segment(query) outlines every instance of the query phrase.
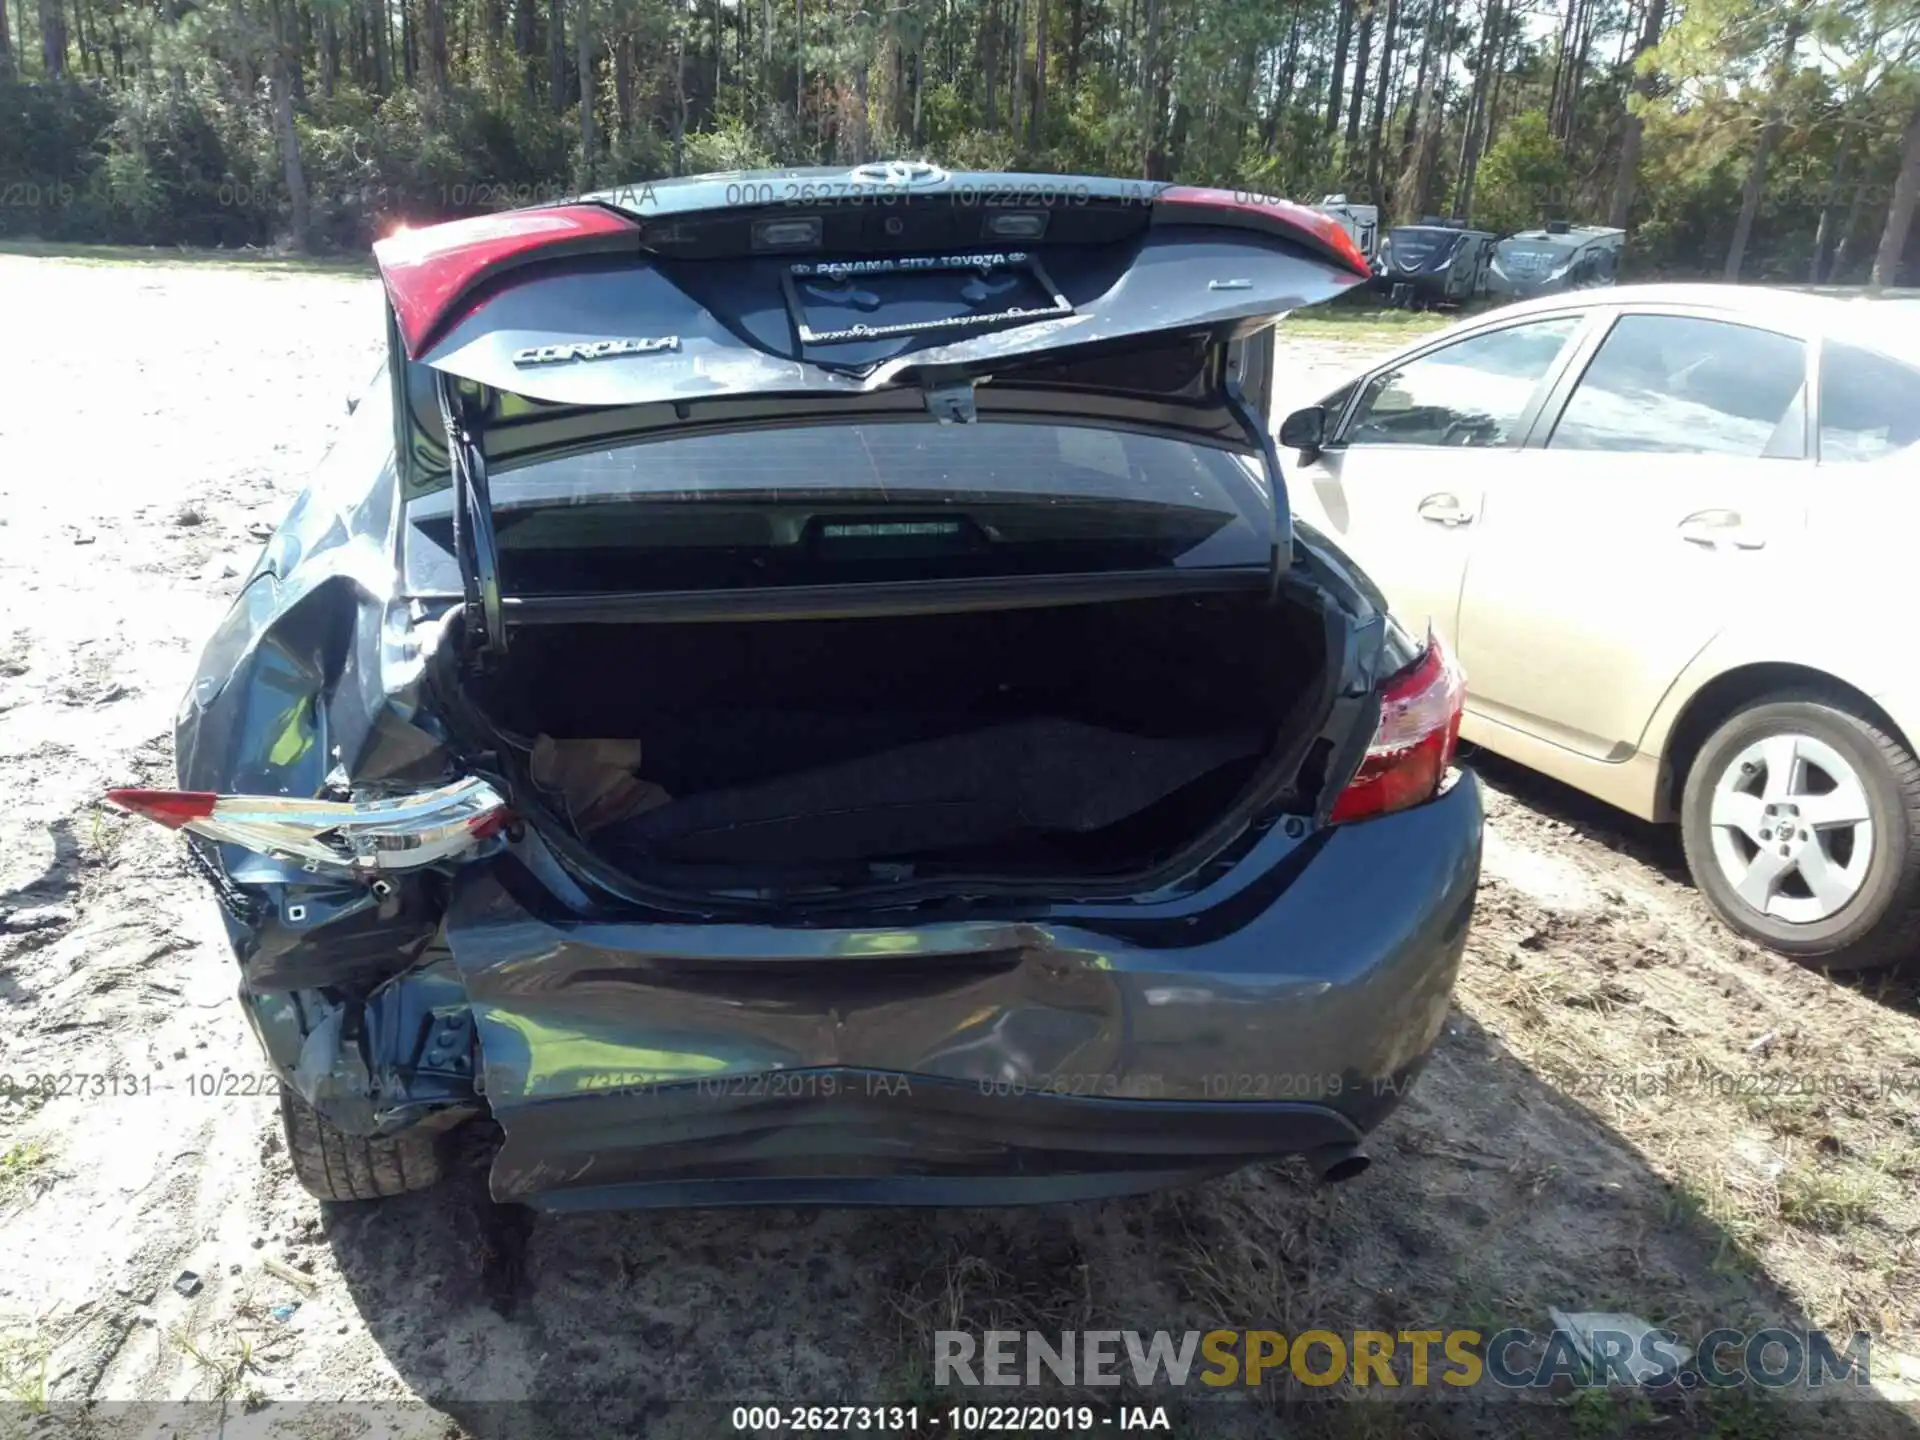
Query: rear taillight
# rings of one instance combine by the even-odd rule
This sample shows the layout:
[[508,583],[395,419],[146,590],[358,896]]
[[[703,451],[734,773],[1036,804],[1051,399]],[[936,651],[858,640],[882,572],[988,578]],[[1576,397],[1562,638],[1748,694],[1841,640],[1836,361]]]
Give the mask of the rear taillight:
[[484,781],[470,778],[434,790],[396,798],[351,802],[240,794],[124,789],[109,790],[105,798],[116,806],[171,828],[292,861],[364,871],[413,869],[458,856],[500,832],[511,818],[503,799]]
[[1278,197],[1209,187],[1167,186],[1153,196],[1158,205],[1169,208],[1162,214],[1177,214],[1187,219],[1217,218],[1274,231],[1307,244],[1364,279],[1372,273],[1369,263],[1345,229],[1330,215]]
[[1339,823],[1391,813],[1422,803],[1438,793],[1457,746],[1465,689],[1463,674],[1439,639],[1430,636],[1422,657],[1383,686],[1379,724],[1359,768],[1333,805],[1330,820]]
[[522,262],[559,254],[637,248],[638,222],[598,204],[576,204],[479,216],[415,230],[400,229],[373,246],[409,359],[416,359],[455,321],[460,305],[484,279]]

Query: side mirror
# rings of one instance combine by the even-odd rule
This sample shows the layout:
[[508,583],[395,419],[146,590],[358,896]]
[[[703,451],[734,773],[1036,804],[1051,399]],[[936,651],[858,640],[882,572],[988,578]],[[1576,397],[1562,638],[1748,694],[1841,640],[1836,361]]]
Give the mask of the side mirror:
[[1310,460],[1324,449],[1327,416],[1323,406],[1315,405],[1294,411],[1283,420],[1277,437],[1282,447],[1299,451],[1305,460]]

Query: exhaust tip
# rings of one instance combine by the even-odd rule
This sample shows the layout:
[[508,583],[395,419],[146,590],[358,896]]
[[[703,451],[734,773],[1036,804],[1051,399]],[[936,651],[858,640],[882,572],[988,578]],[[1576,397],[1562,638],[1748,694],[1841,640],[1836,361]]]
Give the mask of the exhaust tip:
[[1321,1183],[1329,1185],[1341,1183],[1358,1177],[1371,1167],[1371,1159],[1356,1147],[1342,1146],[1329,1148],[1316,1153],[1314,1160]]

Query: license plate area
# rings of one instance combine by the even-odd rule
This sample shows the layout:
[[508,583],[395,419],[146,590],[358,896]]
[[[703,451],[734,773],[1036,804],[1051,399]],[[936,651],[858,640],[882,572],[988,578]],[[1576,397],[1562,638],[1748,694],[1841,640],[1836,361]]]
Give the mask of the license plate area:
[[1034,254],[1020,251],[987,251],[963,255],[791,263],[781,279],[789,315],[803,345],[815,346],[862,342],[948,332],[965,333],[988,327],[1064,317],[1075,313]]

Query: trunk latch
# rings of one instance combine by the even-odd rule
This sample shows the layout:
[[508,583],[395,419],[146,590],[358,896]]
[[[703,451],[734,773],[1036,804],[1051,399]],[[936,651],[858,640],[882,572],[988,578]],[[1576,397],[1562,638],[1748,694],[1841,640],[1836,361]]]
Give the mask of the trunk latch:
[[977,421],[973,381],[928,385],[924,390],[926,407],[929,413],[942,424],[971,424]]

